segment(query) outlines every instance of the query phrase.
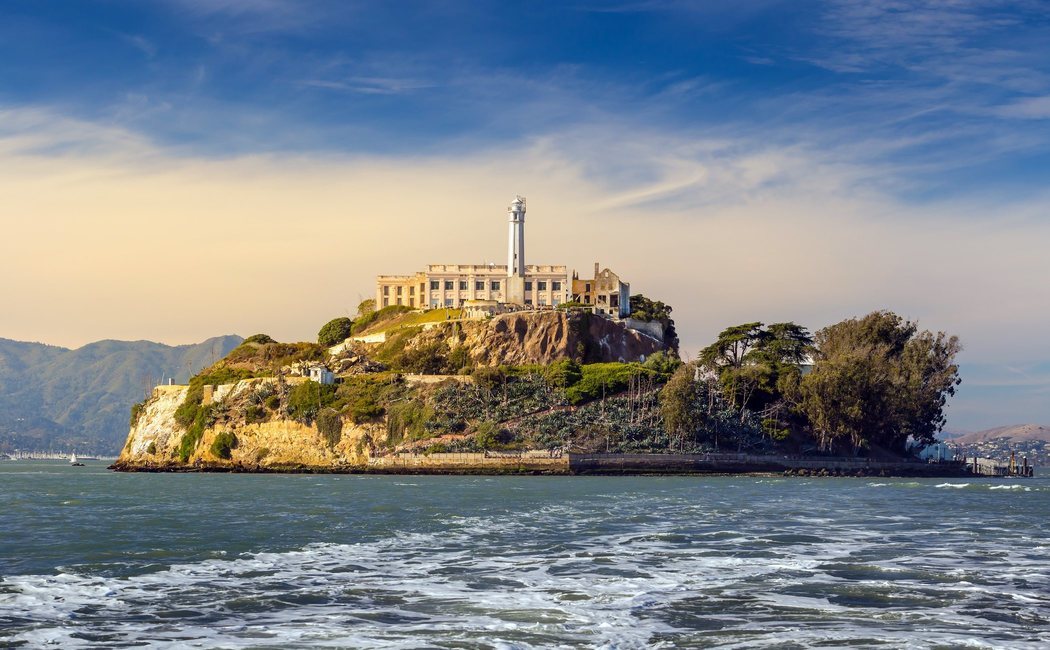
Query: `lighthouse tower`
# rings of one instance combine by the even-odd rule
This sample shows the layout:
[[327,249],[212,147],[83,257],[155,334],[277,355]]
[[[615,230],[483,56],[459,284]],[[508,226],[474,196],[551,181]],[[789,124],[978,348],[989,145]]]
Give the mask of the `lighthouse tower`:
[[525,296],[524,286],[525,274],[524,241],[524,226],[526,210],[526,202],[525,197],[517,196],[508,208],[508,222],[509,226],[506,303],[524,304]]

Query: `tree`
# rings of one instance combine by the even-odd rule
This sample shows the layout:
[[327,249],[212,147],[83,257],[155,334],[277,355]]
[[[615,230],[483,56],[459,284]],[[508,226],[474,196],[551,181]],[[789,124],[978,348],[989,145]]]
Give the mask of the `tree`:
[[702,382],[696,380],[697,366],[693,364],[683,364],[673,375],[661,391],[659,398],[661,415],[673,449],[676,443],[679,449],[684,448],[685,441],[695,439],[706,418],[708,401]]
[[332,320],[327,323],[319,330],[318,337],[318,344],[328,347],[336,345],[344,341],[350,337],[353,324],[352,320],[346,317],[340,317]]
[[916,324],[888,311],[878,311],[859,319],[848,319],[817,332],[814,369],[798,382],[796,398],[801,412],[808,418],[821,449],[830,450],[838,443],[847,442],[855,454],[866,448],[881,448],[900,454],[905,452],[909,436],[922,443],[930,443],[945,422],[944,407],[960,381],[954,357],[962,349],[957,338],[943,333],[919,332]]
[[376,311],[376,300],[371,298],[362,301],[357,308],[357,317],[360,318],[367,317]]
[[679,341],[673,320],[670,316],[672,307],[660,301],[654,301],[641,294],[630,296],[630,317],[645,322],[659,322],[664,328],[664,344],[667,350],[672,351],[677,357],[679,346]]
[[732,407],[738,410],[741,418],[746,417],[746,411],[765,411],[783,400],[782,383],[786,377],[799,372],[799,366],[809,357],[813,340],[807,329],[792,322],[776,323],[766,326],[760,322],[750,322],[727,328],[720,333],[717,340],[699,352],[699,361],[702,366],[716,373],[724,395]]

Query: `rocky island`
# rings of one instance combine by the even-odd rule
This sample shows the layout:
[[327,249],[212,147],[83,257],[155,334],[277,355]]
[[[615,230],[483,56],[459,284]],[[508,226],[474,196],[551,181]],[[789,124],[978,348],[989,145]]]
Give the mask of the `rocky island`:
[[[465,318],[461,310],[363,306],[357,320],[336,319],[321,329],[318,343],[279,343],[264,335],[251,336],[227,356],[182,385],[157,386],[150,397],[133,408],[129,437],[113,469],[128,471],[381,472],[465,473],[776,472],[805,475],[962,475],[973,470],[962,462],[928,464],[909,457],[899,432],[882,432],[885,438],[817,433],[812,421],[822,417],[842,431],[847,425],[833,422],[841,402],[808,395],[815,409],[809,417],[804,407],[812,376],[824,396],[834,389],[842,360],[822,354],[806,331],[792,324],[730,328],[694,362],[681,362],[668,305],[634,295],[638,327],[575,307],[506,313],[478,319]],[[816,338],[827,347],[836,340],[833,328],[856,330],[851,335],[896,332],[905,350],[920,344],[940,351],[945,391],[955,385],[954,365],[944,364],[947,342],[917,334],[912,325],[889,313],[877,313],[822,330]],[[932,389],[935,374],[930,366],[913,368]],[[906,437],[919,438],[917,419]],[[942,400],[943,391],[925,394]]]

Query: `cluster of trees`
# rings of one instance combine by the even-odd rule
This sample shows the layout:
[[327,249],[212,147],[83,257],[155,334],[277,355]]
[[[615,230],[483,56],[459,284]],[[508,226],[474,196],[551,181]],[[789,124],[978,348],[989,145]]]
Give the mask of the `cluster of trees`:
[[672,440],[738,447],[757,432],[769,443],[792,443],[799,448],[814,447],[823,452],[880,453],[904,454],[910,441],[929,445],[945,423],[945,406],[960,382],[955,357],[961,348],[957,337],[918,329],[918,325],[886,310],[827,326],[813,335],[796,323],[746,323],[725,329],[715,342],[701,351],[697,360],[678,369],[661,394],[663,421]]

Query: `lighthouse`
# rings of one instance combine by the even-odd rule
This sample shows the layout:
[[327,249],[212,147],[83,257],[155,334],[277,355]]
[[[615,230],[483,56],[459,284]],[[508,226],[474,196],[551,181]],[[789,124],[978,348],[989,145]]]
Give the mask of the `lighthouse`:
[[526,198],[518,195],[508,208],[509,237],[508,242],[508,260],[507,269],[508,277],[524,277],[525,273],[524,246],[524,226],[526,210]]
[[524,252],[524,226],[526,210],[526,198],[518,195],[508,208],[508,253],[506,299],[507,303],[523,305],[525,301],[525,274],[526,270]]

